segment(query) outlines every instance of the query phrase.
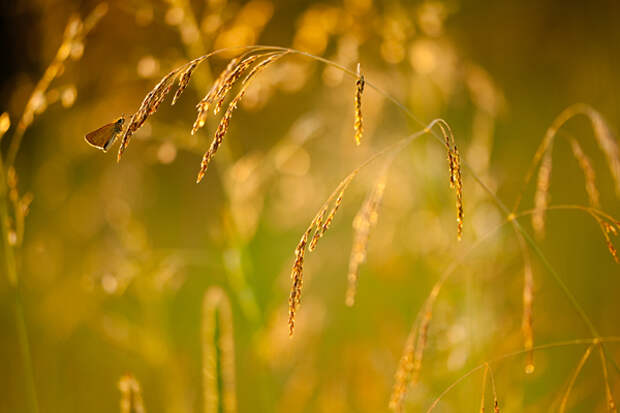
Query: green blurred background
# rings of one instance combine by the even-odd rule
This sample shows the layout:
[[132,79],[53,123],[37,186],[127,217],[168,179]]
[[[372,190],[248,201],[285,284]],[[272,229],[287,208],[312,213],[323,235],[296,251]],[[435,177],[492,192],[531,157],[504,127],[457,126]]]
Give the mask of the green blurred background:
[[[286,319],[290,269],[297,241],[323,202],[345,175],[374,153],[441,116],[451,125],[464,158],[501,201],[512,207],[530,162],[548,126],[564,108],[581,101],[598,109],[615,132],[619,124],[620,5],[613,1],[322,1],[130,0],[108,2],[108,12],[82,42],[75,42],[59,74],[39,104],[15,162],[20,192],[34,195],[21,246],[15,249],[37,398],[41,412],[116,411],[119,405],[118,378],[131,371],[141,384],[147,412],[202,412],[200,329],[202,296],[210,286],[219,285],[229,294],[233,311],[239,412],[386,412],[394,375],[411,324],[441,272],[486,236],[459,266],[438,297],[419,382],[409,393],[405,411],[424,411],[445,387],[479,363],[524,348],[521,332],[523,260],[514,231],[508,225],[495,229],[506,217],[465,170],[465,233],[462,243],[455,241],[454,194],[449,188],[444,148],[428,135],[407,146],[391,168],[377,226],[370,237],[368,260],[362,267],[356,306],[343,305],[352,233],[351,221],[381,168],[381,161],[363,170],[346,193],[341,210],[315,252],[306,256],[304,289],[295,337],[288,339]],[[361,147],[353,145],[353,77],[304,57],[289,56],[263,72],[250,89],[205,180],[196,186],[194,177],[217,123],[191,137],[194,107],[231,55],[214,58],[199,69],[177,106],[164,104],[135,137],[121,163],[84,143],[84,134],[137,109],[144,95],[171,69],[213,49],[251,44],[288,46],[328,58],[353,70],[359,61],[366,78],[406,105],[423,123],[411,122],[398,108],[369,87],[363,97],[365,133]],[[55,56],[70,16],[90,14],[98,2],[29,0],[1,3],[0,111],[9,113],[13,126],[0,142],[6,155],[14,128],[38,79]],[[547,236],[538,245],[603,336],[618,335],[620,275],[596,222],[581,211],[552,211],[547,214]],[[585,345],[535,352],[535,374],[525,375],[523,355],[493,365],[502,412],[546,412],[556,407]],[[540,344],[593,336],[584,322],[534,254],[534,343]],[[14,315],[16,293],[5,276],[0,277],[0,412],[28,411],[26,378]],[[554,154],[550,204],[587,204],[582,175],[566,141],[558,137]],[[594,164],[603,211],[620,216],[614,184],[587,120],[578,117],[567,124],[565,132],[578,139]],[[576,412],[606,411],[601,364],[595,351],[576,383],[567,407]],[[482,374],[478,371],[443,398],[436,411],[479,411]],[[620,374],[610,363],[609,380],[616,399],[620,398]],[[520,209],[531,209],[534,184],[529,186]],[[620,362],[620,345],[608,344],[608,356]],[[521,220],[530,232],[528,216]]]

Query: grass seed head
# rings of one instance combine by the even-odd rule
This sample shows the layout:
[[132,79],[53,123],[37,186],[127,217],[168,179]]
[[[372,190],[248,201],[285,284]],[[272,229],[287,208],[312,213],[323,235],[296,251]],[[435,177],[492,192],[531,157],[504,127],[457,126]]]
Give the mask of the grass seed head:
[[190,62],[186,70],[182,74],[179,79],[179,85],[174,95],[172,100],[171,105],[175,105],[175,104],[188,85],[191,77],[193,73],[199,64],[203,60],[197,59],[193,60],[195,61]]
[[444,144],[446,148],[449,171],[449,180],[450,188],[454,189],[456,194],[457,228],[457,238],[460,242],[462,238],[464,222],[463,190],[462,173],[462,169],[460,155],[451,129],[445,121],[441,120],[437,123],[444,137]]
[[121,393],[120,408],[121,413],[144,413],[145,411],[141,392],[141,388],[139,383],[132,374],[126,374],[119,379],[118,387]]
[[585,188],[587,193],[590,206],[596,208],[600,207],[599,194],[596,184],[595,173],[590,160],[584,152],[576,139],[572,138],[570,140],[572,152],[580,167],[585,177]]
[[[270,64],[274,62],[286,53],[279,53],[277,54],[272,54],[268,57],[256,65],[249,73],[243,81],[241,89],[229,104],[227,109],[219,124],[210,147],[203,156],[196,181],[198,183],[202,180],[206,172],[210,162],[220,146],[229,127],[230,120],[234,111],[243,98],[252,79],[262,70]],[[233,69],[227,80],[224,80],[224,85],[228,82],[235,83],[231,80],[235,75],[235,69]],[[250,57],[238,65],[239,67],[245,62],[249,61]],[[264,55],[256,55],[251,57],[263,57]],[[224,95],[218,103],[223,103]],[[246,69],[244,68],[238,73],[241,73]],[[206,114],[206,111],[202,113]]]
[[376,225],[378,218],[378,212],[383,196],[385,189],[386,174],[382,174],[353,220],[353,228],[354,232],[352,248],[349,262],[348,277],[347,275],[348,284],[344,302],[348,306],[354,305],[360,266],[366,259],[368,242],[371,230]]
[[204,294],[203,303],[202,326],[203,391],[204,413],[236,413],[237,405],[235,385],[235,359],[232,312],[229,299],[224,291],[218,287],[212,287]]
[[362,96],[364,89],[365,85],[365,81],[364,77],[361,73],[361,68],[358,62],[357,68],[357,72],[356,89],[354,101],[355,103],[355,114],[354,125],[355,139],[356,145],[360,145],[363,133],[363,127],[362,104]]

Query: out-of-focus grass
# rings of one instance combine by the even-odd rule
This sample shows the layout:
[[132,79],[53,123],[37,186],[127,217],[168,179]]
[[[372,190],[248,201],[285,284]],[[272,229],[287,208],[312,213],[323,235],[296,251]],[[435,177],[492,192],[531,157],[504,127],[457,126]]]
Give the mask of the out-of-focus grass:
[[[7,374],[0,376],[0,411],[28,411],[36,397],[41,411],[114,411],[119,408],[118,378],[130,371],[140,383],[146,411],[202,411],[201,303],[206,290],[217,285],[230,299],[234,331],[238,411],[385,411],[407,333],[435,283],[452,264],[458,263],[435,302],[418,383],[407,394],[405,411],[425,410],[450,383],[484,362],[524,348],[521,328],[524,261],[519,242],[509,224],[495,230],[506,216],[473,179],[474,172],[506,205],[512,206],[537,147],[556,115],[576,102],[586,102],[600,112],[614,131],[618,128],[616,58],[620,41],[615,22],[619,7],[606,4],[420,2],[294,2],[255,0],[248,2],[110,2],[108,13],[82,42],[72,42],[70,52],[47,91],[36,99],[36,116],[26,130],[15,161],[18,195],[33,194],[21,244],[4,250],[15,253],[23,322],[16,322],[15,290],[6,271],[11,256],[2,253],[0,358]],[[231,56],[219,57],[200,67],[175,107],[165,104],[136,135],[121,163],[85,144],[83,134],[136,109],[144,95],[171,69],[213,49],[252,44],[288,46],[332,60],[354,71],[358,61],[367,80],[383,88],[424,122],[439,116],[451,124],[461,155],[473,171],[464,170],[465,224],[463,242],[456,242],[453,192],[449,188],[444,148],[432,138],[417,139],[393,161],[376,223],[369,238],[367,262],[362,264],[354,307],[344,305],[354,217],[381,171],[381,163],[365,168],[350,185],[332,225],[304,263],[304,289],[294,337],[289,340],[286,321],[290,270],[299,238],[330,193],[345,176],[375,152],[422,128],[370,87],[365,88],[362,103],[365,133],[359,148],[353,142],[355,80],[333,67],[291,55],[259,75],[234,115],[225,139],[200,186],[193,183],[197,168],[218,124],[214,117],[198,135],[190,135],[195,105]],[[617,335],[619,273],[595,220],[578,210],[548,210],[545,238],[535,243],[602,337]],[[13,124],[0,142],[5,161],[29,97],[62,43],[66,23],[74,12],[85,17],[97,4],[69,2],[20,2],[3,7],[6,57],[0,92],[1,112],[7,111]],[[524,374],[527,353],[491,364],[501,411],[544,411],[560,406],[568,381],[590,342],[535,351],[533,375]],[[533,263],[533,345],[593,336],[532,247],[525,246]],[[550,184],[550,205],[588,204],[585,182],[567,139],[557,137]],[[586,118],[574,118],[561,132],[577,139],[593,164],[602,209],[616,218],[620,211],[611,176]],[[594,347],[566,402],[571,411],[605,411],[606,394],[598,347]],[[441,399],[436,411],[479,409],[483,366]],[[606,343],[610,392],[619,399],[618,344]],[[534,207],[534,182],[524,194],[521,211]],[[5,203],[7,231],[17,226],[12,203]],[[491,386],[487,385],[487,410],[492,408]],[[31,370],[22,355],[26,347],[32,362]],[[528,216],[518,221],[531,233]]]

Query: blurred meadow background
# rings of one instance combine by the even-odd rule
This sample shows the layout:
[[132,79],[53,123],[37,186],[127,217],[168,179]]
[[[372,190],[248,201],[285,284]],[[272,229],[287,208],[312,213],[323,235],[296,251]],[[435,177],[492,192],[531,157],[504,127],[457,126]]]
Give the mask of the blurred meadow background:
[[[3,239],[0,286],[0,412],[375,412],[394,411],[495,411],[504,412],[613,411],[620,396],[620,268],[611,253],[620,227],[618,132],[620,128],[620,5],[612,1],[396,1],[177,0],[145,1],[20,0],[1,2],[0,147],[3,161],[0,187]],[[119,164],[116,159],[117,144],[106,154],[86,144],[83,135],[138,109],[144,96],[170,71],[209,51],[257,44],[287,47],[321,57],[348,68],[349,72],[293,52],[267,67],[250,83],[220,148],[200,185],[194,182],[202,155],[211,143],[221,115],[209,117],[204,128],[191,135],[196,105],[239,49],[221,53],[200,64],[175,107],[167,99],[137,132]],[[440,128],[413,140],[392,158],[383,156],[361,169],[349,185],[329,229],[304,262],[304,287],[292,338],[287,321],[291,269],[299,239],[331,193],[350,172],[383,149],[420,130],[436,117],[445,120],[454,133],[462,163],[465,222],[461,242],[457,241],[455,202]],[[355,216],[386,170],[384,194],[376,210],[353,307],[345,304]],[[547,151],[516,207],[530,163],[548,129],[563,110],[579,112],[557,131],[552,160]],[[359,147],[354,140],[356,64],[367,83],[361,98],[364,132]],[[432,405],[445,389],[469,372],[467,376]],[[398,105],[370,85],[383,89]],[[432,289],[446,275],[440,290]]]

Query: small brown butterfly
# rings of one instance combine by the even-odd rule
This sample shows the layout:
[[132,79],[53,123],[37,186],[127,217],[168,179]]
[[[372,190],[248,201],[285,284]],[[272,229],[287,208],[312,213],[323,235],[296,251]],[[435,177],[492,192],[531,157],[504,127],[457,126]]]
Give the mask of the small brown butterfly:
[[85,140],[92,146],[102,150],[103,152],[107,152],[108,148],[114,143],[118,135],[122,132],[125,119],[126,117],[122,116],[116,121],[105,125],[89,133],[85,136]]

